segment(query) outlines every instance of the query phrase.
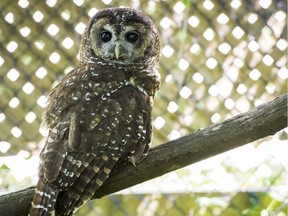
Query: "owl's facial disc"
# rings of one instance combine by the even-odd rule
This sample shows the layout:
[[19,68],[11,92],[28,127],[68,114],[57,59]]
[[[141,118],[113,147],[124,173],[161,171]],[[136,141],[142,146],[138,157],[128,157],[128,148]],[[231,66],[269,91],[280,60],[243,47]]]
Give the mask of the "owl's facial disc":
[[94,30],[90,36],[97,42],[92,44],[92,49],[96,56],[101,56],[101,58],[111,61],[115,61],[120,63],[125,62],[123,63],[131,62],[135,59],[143,56],[143,49],[146,44],[142,42],[145,35],[145,29],[134,24],[134,25],[121,26],[108,23],[106,23],[103,25],[98,27],[96,32]]
[[107,24],[103,26],[103,30],[101,32],[101,42],[100,44],[102,52],[102,56],[109,59],[121,61],[129,59],[131,59],[134,50],[138,44],[139,42],[140,33],[132,26],[125,26],[120,32],[115,29],[114,27],[109,24]]

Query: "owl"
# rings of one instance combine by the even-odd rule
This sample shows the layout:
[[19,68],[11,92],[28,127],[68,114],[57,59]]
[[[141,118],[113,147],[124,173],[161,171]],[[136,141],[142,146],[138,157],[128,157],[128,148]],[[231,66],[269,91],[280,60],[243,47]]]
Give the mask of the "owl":
[[65,216],[72,215],[82,205],[91,198],[107,178],[116,165],[123,161],[135,164],[143,159],[148,152],[152,134],[151,117],[154,96],[160,85],[160,76],[158,70],[160,54],[160,40],[156,26],[149,17],[142,12],[131,8],[110,8],[97,12],[90,20],[82,36],[80,48],[80,64],[64,77],[49,95],[43,119],[47,126],[49,133],[46,143],[40,154],[39,179],[35,191],[30,210],[30,216],[40,215],[44,216],[48,215]]

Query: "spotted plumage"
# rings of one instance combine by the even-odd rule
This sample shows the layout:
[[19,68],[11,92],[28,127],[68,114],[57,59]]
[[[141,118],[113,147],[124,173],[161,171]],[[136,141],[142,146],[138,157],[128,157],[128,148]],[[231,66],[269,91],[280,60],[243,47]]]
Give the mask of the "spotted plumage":
[[65,76],[59,84],[49,94],[48,104],[44,113],[44,121],[49,129],[49,133],[46,144],[40,155],[39,180],[36,187],[30,211],[30,216],[45,215],[72,215],[80,206],[91,198],[108,177],[111,171],[119,161],[129,161],[135,164],[144,158],[148,151],[152,133],[151,120],[151,114],[154,96],[159,87],[160,81],[158,66],[160,51],[159,35],[155,26],[149,17],[142,12],[128,8],[110,8],[98,12],[89,22],[82,37],[80,49],[80,62],[78,66]]

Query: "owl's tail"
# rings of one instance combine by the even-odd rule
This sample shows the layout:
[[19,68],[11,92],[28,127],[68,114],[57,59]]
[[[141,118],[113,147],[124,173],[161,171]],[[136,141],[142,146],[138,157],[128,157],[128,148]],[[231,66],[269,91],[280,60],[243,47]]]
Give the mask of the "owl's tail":
[[61,215],[70,216],[79,208],[86,202],[92,198],[94,194],[107,178],[119,159],[120,158],[114,157],[100,156],[102,157],[95,158],[87,168],[83,172],[80,176],[74,183],[71,187],[69,191],[64,191],[60,192],[55,206],[56,216]]
[[49,216],[53,215],[54,208],[58,194],[58,190],[53,189],[46,184],[39,180],[36,187],[29,214],[29,216]]

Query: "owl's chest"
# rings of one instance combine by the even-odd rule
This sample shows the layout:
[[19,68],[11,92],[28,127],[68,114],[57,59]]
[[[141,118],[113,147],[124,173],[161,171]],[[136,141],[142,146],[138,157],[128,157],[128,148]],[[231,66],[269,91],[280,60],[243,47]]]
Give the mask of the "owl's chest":
[[[143,142],[150,137],[150,116],[152,108],[151,98],[145,94],[135,86],[129,83],[124,83],[122,84],[116,85],[100,92],[96,92],[97,96],[90,97],[89,101],[84,96],[85,103],[80,103],[74,108],[77,114],[79,131],[82,133],[81,138],[82,148],[86,150],[89,149],[98,153],[107,151],[111,152],[115,155],[127,154],[131,148],[134,150],[138,147],[138,142]],[[126,146],[130,146],[126,153]]]
[[110,103],[109,100],[115,100],[128,106],[135,101],[140,104],[145,103],[151,99],[151,94],[148,93],[149,88],[140,80],[145,80],[145,79],[133,76],[134,72],[125,70],[120,68],[102,67],[100,70],[99,65],[88,66],[84,66],[74,70],[67,76],[63,80],[52,92],[49,101],[49,105],[46,110],[46,120],[48,120],[48,125],[51,122],[57,122],[63,114],[73,110],[84,110],[88,107],[95,109],[101,104]]
[[77,103],[79,99],[86,104],[92,103],[95,101],[104,102],[110,99],[120,100],[129,96],[130,99],[134,98],[138,100],[143,100],[147,97],[149,98],[147,90],[145,89],[145,85],[133,76],[129,75],[121,75],[115,78],[111,74],[107,74],[105,79],[93,79],[93,77],[89,79],[79,80],[78,86],[80,86],[79,90],[75,91],[72,90],[70,98],[73,104],[73,99]]

